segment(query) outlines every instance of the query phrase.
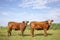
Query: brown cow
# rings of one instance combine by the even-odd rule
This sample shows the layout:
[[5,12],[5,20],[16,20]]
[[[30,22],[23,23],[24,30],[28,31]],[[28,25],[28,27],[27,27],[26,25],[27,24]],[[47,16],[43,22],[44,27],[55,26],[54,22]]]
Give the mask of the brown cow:
[[47,34],[47,30],[48,30],[50,26],[53,21],[54,20],[48,20],[46,21],[39,22],[35,21],[32,21],[30,24],[31,32],[32,38],[34,35],[34,29],[39,30],[44,30],[44,36],[48,35]]
[[21,30],[22,36],[23,34],[23,33],[27,25],[28,21],[23,21],[22,23],[20,22],[21,23],[13,22],[8,22],[8,36],[12,34],[11,33],[12,29],[17,30]]

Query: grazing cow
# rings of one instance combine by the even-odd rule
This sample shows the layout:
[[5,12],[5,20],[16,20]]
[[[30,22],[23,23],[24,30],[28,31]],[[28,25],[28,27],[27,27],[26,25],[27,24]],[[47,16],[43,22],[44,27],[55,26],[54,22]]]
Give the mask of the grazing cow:
[[12,22],[8,22],[8,36],[12,34],[11,33],[12,29],[16,30],[20,30],[23,36],[23,33],[26,28],[28,21],[23,21],[22,23]]
[[39,30],[44,30],[44,36],[48,35],[47,34],[47,31],[52,23],[54,21],[52,20],[46,20],[48,21],[36,22],[38,21],[33,21],[30,23],[31,33],[32,37],[34,37],[34,29]]

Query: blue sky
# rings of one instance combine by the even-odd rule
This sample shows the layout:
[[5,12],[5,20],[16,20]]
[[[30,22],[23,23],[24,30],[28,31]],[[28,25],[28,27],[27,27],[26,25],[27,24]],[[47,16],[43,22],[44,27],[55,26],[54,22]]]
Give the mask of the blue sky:
[[41,21],[51,19],[55,20],[54,21],[54,23],[60,23],[60,0],[0,0],[0,26],[3,26],[1,25],[6,26],[9,21],[11,21],[20,22],[25,20],[32,21]]

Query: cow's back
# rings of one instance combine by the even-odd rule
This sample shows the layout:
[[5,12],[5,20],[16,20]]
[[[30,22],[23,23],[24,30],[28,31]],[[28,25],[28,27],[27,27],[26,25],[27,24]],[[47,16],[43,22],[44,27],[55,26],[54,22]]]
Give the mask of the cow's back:
[[8,27],[12,28],[17,29],[19,25],[19,23],[15,22],[9,22],[8,25]]
[[45,21],[41,22],[34,21],[30,23],[30,26],[33,28],[38,29],[42,29],[47,27],[48,23],[48,22]]

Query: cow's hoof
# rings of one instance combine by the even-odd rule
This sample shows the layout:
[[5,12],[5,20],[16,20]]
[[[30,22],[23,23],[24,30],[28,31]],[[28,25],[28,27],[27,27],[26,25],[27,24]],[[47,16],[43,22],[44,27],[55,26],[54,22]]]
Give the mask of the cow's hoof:
[[34,37],[33,35],[32,37]]
[[46,37],[48,35],[43,35]]

